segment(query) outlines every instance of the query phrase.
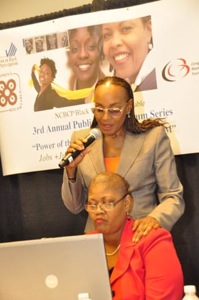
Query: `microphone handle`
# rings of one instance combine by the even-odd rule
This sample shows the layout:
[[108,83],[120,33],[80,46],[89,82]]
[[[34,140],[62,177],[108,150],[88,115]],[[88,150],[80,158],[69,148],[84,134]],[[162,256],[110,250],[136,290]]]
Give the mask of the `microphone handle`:
[[[85,149],[83,150],[75,150],[74,152],[70,153],[62,159],[60,163],[59,162],[59,167],[62,168],[63,168],[68,165],[78,156],[79,156],[80,153],[85,150]],[[83,144],[86,149],[91,143],[95,141],[96,138],[94,136],[90,136],[86,142],[84,143]]]

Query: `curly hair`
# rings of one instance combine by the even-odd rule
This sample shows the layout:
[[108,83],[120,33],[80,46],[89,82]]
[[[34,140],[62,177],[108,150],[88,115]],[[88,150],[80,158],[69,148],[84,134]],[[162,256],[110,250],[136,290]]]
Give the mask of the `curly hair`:
[[[124,123],[125,127],[128,132],[133,133],[139,134],[158,126],[165,126],[166,122],[161,118],[154,118],[156,119],[149,118],[140,122],[136,119],[134,109],[134,97],[132,89],[129,83],[125,80],[116,76],[108,76],[98,81],[95,87],[95,91],[99,86],[105,85],[108,82],[113,85],[120,86],[124,89],[127,96],[127,101],[132,100],[132,108],[128,117],[127,115]],[[91,125],[91,129],[97,126],[97,122],[95,118],[95,116]]]
[[40,60],[40,67],[45,64],[51,69],[53,79],[55,78],[57,71],[55,64],[56,63],[52,60],[48,58],[44,58]]

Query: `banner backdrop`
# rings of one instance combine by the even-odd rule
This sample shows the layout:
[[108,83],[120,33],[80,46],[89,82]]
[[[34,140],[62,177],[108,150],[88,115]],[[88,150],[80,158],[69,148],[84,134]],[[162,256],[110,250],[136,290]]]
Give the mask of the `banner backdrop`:
[[[71,132],[91,126],[93,115],[90,109],[93,105],[93,87],[96,81],[105,75],[116,75],[126,78],[130,82],[135,93],[135,106],[136,116],[139,121],[151,117],[163,117],[170,123],[167,132],[170,138],[174,154],[194,153],[199,151],[198,126],[196,126],[198,114],[199,84],[199,0],[163,0],[137,6],[65,17],[54,20],[0,31],[0,147],[3,170],[3,175],[21,173],[51,169],[56,169],[69,144]],[[143,61],[136,78],[132,75],[127,76],[123,71],[128,63],[129,72],[136,68],[135,60],[142,54],[141,46],[148,37],[149,27],[142,36],[136,27],[140,20],[146,25],[151,23],[151,37],[149,43],[149,53]],[[49,67],[55,76],[48,90],[42,93],[42,86],[49,77]],[[42,68],[42,59],[46,63]]]

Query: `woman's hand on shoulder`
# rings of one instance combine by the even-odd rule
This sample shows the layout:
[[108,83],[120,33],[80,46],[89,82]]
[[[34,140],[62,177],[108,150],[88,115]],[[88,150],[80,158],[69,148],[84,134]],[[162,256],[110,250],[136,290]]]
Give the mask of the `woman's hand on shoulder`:
[[135,220],[132,230],[134,233],[133,242],[138,242],[142,237],[147,235],[152,229],[156,229],[161,227],[160,223],[154,218],[150,216],[148,216],[146,217],[141,219]]

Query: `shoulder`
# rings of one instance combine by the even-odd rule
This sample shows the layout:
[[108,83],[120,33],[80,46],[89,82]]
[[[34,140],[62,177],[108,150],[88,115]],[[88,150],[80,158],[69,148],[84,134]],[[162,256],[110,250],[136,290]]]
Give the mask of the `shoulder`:
[[173,245],[173,242],[171,233],[167,230],[163,228],[152,229],[147,236],[142,237],[140,241],[137,243],[132,242],[132,239],[134,235],[132,228],[134,223],[134,219],[127,219],[124,227],[121,239],[121,243],[127,244],[132,246],[139,251],[144,252],[154,247],[161,246],[167,244]]
[[169,140],[169,138],[166,132],[166,130],[164,126],[159,126],[155,127],[147,131],[146,134],[147,140],[152,140],[152,138],[155,143],[160,142],[160,140],[165,140],[163,139]]
[[161,136],[159,135],[167,136],[167,135],[165,127],[160,125],[161,126],[157,126],[151,129],[149,129],[146,133],[146,135],[155,136]]
[[126,132],[126,136],[128,136],[132,138],[139,138],[145,136],[152,136],[163,135],[167,136],[166,129],[164,126],[160,125],[161,126],[157,126],[147,130],[146,132],[140,133],[136,134],[138,133],[132,133],[128,131]]
[[134,141],[136,141],[140,143],[144,143],[144,145],[146,145],[150,146],[155,145],[161,141],[162,140],[167,139],[169,142],[169,138],[167,134],[164,126],[157,126],[153,128],[146,131],[146,132],[138,134],[127,132],[126,135],[126,141],[130,143],[131,143]]
[[56,93],[57,92],[53,89],[52,88],[50,84],[45,90],[45,92],[51,95],[55,95]]
[[148,130],[147,132],[140,134],[142,136],[143,134],[144,142],[144,146],[147,148],[153,148],[157,150],[161,148],[162,149],[170,148],[170,140],[168,135],[164,126],[157,126],[153,128]]
[[148,250],[149,248],[151,249],[154,247],[165,247],[165,245],[169,245],[173,247],[173,241],[172,236],[170,232],[163,228],[159,228],[157,229],[153,229],[147,236],[142,238],[138,244],[138,247],[143,248],[143,250]]
[[135,91],[135,92],[149,90],[157,89],[156,72],[154,68],[145,78],[140,85],[138,85]]

